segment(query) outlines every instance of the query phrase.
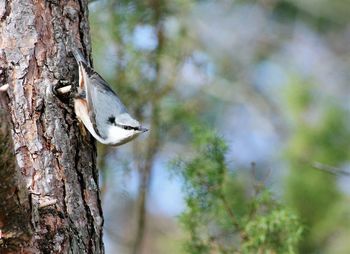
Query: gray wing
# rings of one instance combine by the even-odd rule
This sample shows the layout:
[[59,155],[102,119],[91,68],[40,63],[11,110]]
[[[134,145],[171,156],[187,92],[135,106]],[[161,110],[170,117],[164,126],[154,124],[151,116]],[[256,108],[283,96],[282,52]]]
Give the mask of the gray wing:
[[86,95],[88,106],[90,110],[90,117],[96,132],[102,137],[104,138],[108,137],[107,128],[101,128],[101,126],[115,125],[124,126],[138,127],[140,126],[139,122],[133,119],[129,114],[125,106],[120,100],[116,94],[109,86],[105,80],[97,73],[91,68],[84,63],[82,63],[82,66],[86,72],[87,76],[87,81],[85,87],[86,91]]

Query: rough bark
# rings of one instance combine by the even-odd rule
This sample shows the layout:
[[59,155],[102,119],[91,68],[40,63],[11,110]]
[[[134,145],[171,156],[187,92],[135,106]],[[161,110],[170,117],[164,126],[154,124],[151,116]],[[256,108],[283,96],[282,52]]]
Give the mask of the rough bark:
[[[0,82],[9,84],[7,103],[2,100],[5,105],[10,125],[16,164],[0,164],[0,253],[103,253],[102,232],[103,218],[99,199],[98,176],[96,169],[96,152],[94,140],[78,126],[70,99],[60,99],[52,93],[52,87],[66,83],[75,83],[77,66],[68,51],[67,42],[69,37],[74,35],[73,41],[84,48],[86,52],[90,52],[87,0],[0,0]],[[4,125],[3,117],[0,125]],[[9,142],[4,146],[9,148]]]

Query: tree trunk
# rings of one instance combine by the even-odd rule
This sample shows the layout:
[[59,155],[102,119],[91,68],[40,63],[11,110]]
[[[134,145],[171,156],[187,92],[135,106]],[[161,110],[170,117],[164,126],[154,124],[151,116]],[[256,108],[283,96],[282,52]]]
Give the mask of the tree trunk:
[[[5,143],[6,138],[3,134],[7,129],[1,127],[0,140],[0,152],[8,155],[1,154],[0,175],[0,253],[103,253],[102,232],[103,219],[99,197],[98,174],[96,167],[96,155],[95,142],[88,133],[78,126],[70,98],[60,99],[52,93],[52,87],[66,83],[76,83],[77,65],[68,51],[67,42],[69,37],[74,35],[73,42],[90,52],[87,0],[0,0],[0,82],[10,84],[6,97],[3,93],[0,98],[5,105],[11,133],[16,163],[11,164],[9,158],[3,163],[8,156],[9,142]],[[0,118],[2,127],[5,125],[4,115]]]

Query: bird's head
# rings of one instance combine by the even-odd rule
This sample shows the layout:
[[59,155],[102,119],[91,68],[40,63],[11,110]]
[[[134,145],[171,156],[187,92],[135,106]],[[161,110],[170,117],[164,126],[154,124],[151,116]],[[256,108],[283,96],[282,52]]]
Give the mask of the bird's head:
[[111,116],[109,117],[107,122],[108,128],[108,137],[107,142],[113,145],[120,145],[128,142],[135,138],[140,134],[149,130],[143,127],[142,127],[140,123],[136,120],[131,117],[128,113],[124,113],[124,114],[117,116],[119,117]]

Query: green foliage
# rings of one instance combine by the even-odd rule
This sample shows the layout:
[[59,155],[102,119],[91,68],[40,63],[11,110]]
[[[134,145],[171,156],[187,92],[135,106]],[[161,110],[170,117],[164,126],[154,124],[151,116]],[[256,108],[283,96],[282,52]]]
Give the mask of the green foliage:
[[301,238],[302,230],[299,220],[295,214],[285,208],[276,209],[265,215],[258,216],[252,221],[248,222],[245,227],[249,240],[243,245],[243,249],[248,253],[253,252],[257,250],[262,251],[265,253],[296,253],[296,246]]
[[181,223],[190,236],[185,245],[187,253],[195,254],[204,253],[232,253],[236,251],[247,253],[295,253],[297,245],[301,237],[302,227],[296,215],[276,201],[266,187],[260,184],[252,186],[238,173],[234,173],[228,166],[225,159],[225,155],[227,151],[227,146],[222,138],[212,131],[196,125],[192,128],[193,138],[192,146],[194,151],[188,160],[176,160],[174,164],[176,172],[180,175],[184,183],[185,198],[187,207],[180,217]]
[[345,116],[347,112],[335,103],[330,101],[326,98],[321,100],[312,96],[316,91],[309,85],[301,82],[291,84],[288,90],[288,100],[294,128],[293,135],[290,140],[286,154],[287,159],[290,165],[290,173],[287,179],[287,189],[286,194],[287,200],[291,206],[295,208],[307,229],[300,247],[300,253],[311,253],[320,250],[326,242],[325,240],[332,235],[332,227],[319,227],[326,221],[332,220],[336,222],[337,218],[333,215],[334,207],[338,207],[343,198],[336,184],[336,178],[333,176],[315,169],[314,164],[317,163],[339,167],[343,165],[349,158],[350,144],[350,132],[349,123]]

